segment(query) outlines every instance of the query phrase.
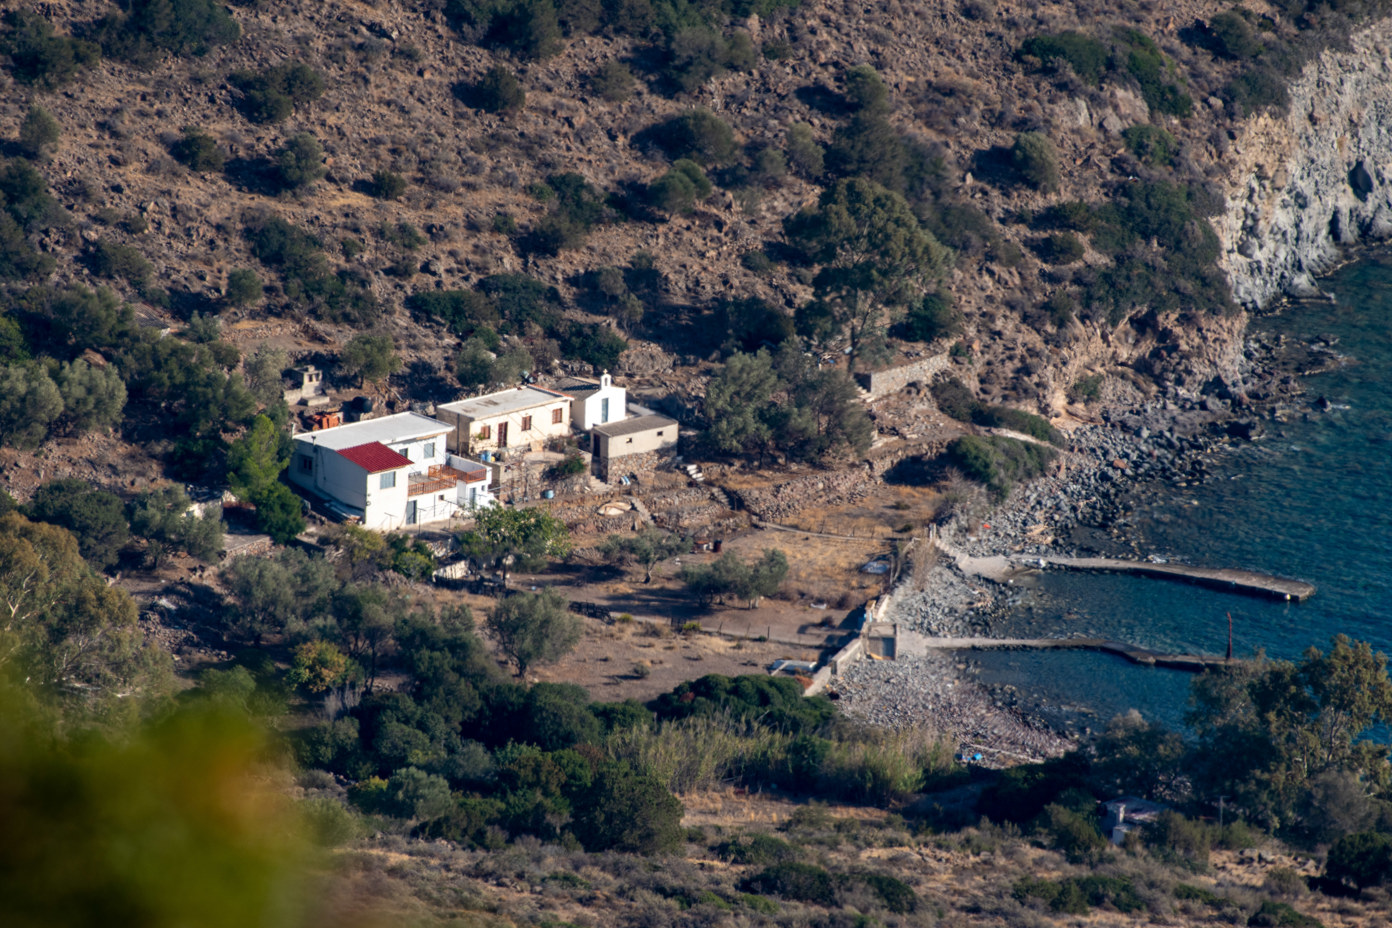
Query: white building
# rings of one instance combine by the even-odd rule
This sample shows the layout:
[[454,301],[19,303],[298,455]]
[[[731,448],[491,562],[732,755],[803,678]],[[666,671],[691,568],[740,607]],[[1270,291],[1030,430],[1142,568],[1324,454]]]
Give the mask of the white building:
[[605,371],[598,381],[580,378],[567,379],[556,388],[572,398],[570,418],[575,428],[582,431],[589,431],[597,426],[626,419],[626,388],[612,384],[612,377]]
[[447,519],[464,509],[493,505],[488,468],[448,452],[446,444],[453,425],[410,412],[296,435],[288,476],[292,483],[323,498],[332,510],[371,529],[388,530]]
[[478,455],[483,452],[540,451],[548,439],[569,435],[572,398],[567,394],[534,386],[523,386],[439,406],[436,413],[453,427],[454,432],[450,439],[451,450],[458,454]]

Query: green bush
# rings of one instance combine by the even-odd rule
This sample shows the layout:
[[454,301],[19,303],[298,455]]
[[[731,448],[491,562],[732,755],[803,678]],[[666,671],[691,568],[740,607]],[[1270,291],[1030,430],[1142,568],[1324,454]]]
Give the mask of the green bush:
[[1137,125],[1126,128],[1122,134],[1128,149],[1142,162],[1153,165],[1168,165],[1172,163],[1177,151],[1177,141],[1165,128],[1148,125]]
[[214,137],[198,128],[190,126],[185,128],[180,139],[173,143],[170,149],[172,156],[191,170],[199,173],[220,172],[225,166],[226,156]]
[[679,92],[692,92],[713,78],[732,70],[751,70],[757,62],[757,54],[747,33],[737,32],[727,37],[709,26],[698,25],[677,29],[667,39],[659,77]]
[[650,204],[656,208],[671,213],[691,213],[698,202],[705,200],[713,190],[713,186],[699,165],[694,161],[684,158],[676,161],[671,169],[648,188],[647,197]]
[[611,58],[607,60],[588,78],[588,86],[591,91],[611,102],[623,102],[632,96],[636,81],[632,72],[621,60]]
[[733,678],[716,675],[708,675],[694,681],[684,682],[669,693],[661,695],[649,705],[662,721],[699,717],[729,715],[733,718],[758,721],[769,729],[790,733],[813,732],[831,720],[835,713],[831,702],[823,697],[805,698],[800,684],[789,678],[747,675]]
[[1062,33],[1034,36],[1024,42],[1019,52],[1021,56],[1035,58],[1045,65],[1056,66],[1058,62],[1067,62],[1077,76],[1090,85],[1098,85],[1106,69],[1108,61],[1108,51],[1105,45],[1096,39],[1078,32],[1068,31]]
[[762,834],[755,834],[746,837],[727,840],[717,845],[715,851],[718,857],[737,865],[747,866],[752,865],[763,866],[795,860],[799,855],[797,849],[786,841],[770,835]]
[[964,318],[954,305],[951,294],[939,291],[928,294],[920,301],[910,306],[905,316],[904,329],[908,338],[926,343],[960,335]]
[[1066,265],[1075,263],[1083,258],[1085,251],[1084,243],[1072,232],[1051,233],[1051,234],[1033,244],[1033,248],[1042,260],[1053,265]]
[[931,390],[934,400],[940,411],[952,418],[964,422],[971,421],[975,412],[981,404],[965,385],[956,378],[945,378],[932,384]]
[[1174,71],[1174,65],[1167,60],[1153,40],[1136,29],[1118,30],[1119,56],[1125,63],[1125,69],[1140,87],[1143,97],[1152,111],[1180,117],[1189,116],[1193,108],[1192,98],[1176,83],[1170,79]]
[[1061,180],[1057,152],[1052,143],[1042,132],[1031,132],[1018,133],[1011,151],[1012,165],[1021,179],[1036,189],[1050,191],[1057,189]]
[[324,163],[325,153],[317,138],[308,132],[300,132],[292,136],[274,155],[277,179],[283,188],[290,190],[302,190],[326,175],[327,169]]
[[1264,900],[1258,909],[1249,918],[1246,923],[1251,928],[1324,928],[1323,923],[1318,919],[1299,912],[1286,903],[1269,900]]
[[346,272],[332,273],[318,239],[276,216],[251,216],[243,232],[255,257],[280,272],[286,297],[291,300],[307,302],[314,315],[332,321],[347,322],[360,326],[372,325],[381,313],[378,302],[362,283]]
[[848,881],[861,883],[873,891],[885,909],[893,913],[902,915],[911,913],[916,909],[918,901],[915,891],[906,883],[890,875],[872,872],[858,872],[848,875]]
[[455,333],[466,338],[482,327],[493,328],[502,320],[497,308],[487,296],[476,291],[421,291],[406,297],[405,304],[407,309],[421,316],[439,318]]
[[643,135],[673,160],[689,159],[703,166],[723,165],[734,157],[738,150],[732,128],[718,116],[705,108],[692,110],[645,130]]
[[1215,52],[1231,60],[1241,60],[1256,57],[1264,51],[1264,44],[1239,7],[1231,10],[1218,13],[1212,16],[1207,23],[1209,45]]
[[40,14],[24,10],[12,10],[4,16],[4,31],[0,35],[0,55],[8,58],[8,69],[17,82],[46,89],[53,89],[74,79],[80,71],[100,60],[100,47],[94,43],[57,35],[51,23]]
[[670,853],[680,848],[684,834],[680,826],[683,810],[681,803],[653,776],[635,770],[627,764],[610,762],[596,771],[592,786],[576,799],[572,827],[576,837],[585,849],[592,852],[612,850],[627,853],[650,855]]
[[1035,414],[1009,407],[978,405],[973,409],[972,420],[980,425],[1007,429],[1025,434],[1037,439],[1059,445],[1063,444],[1063,436],[1044,418]]
[[102,239],[94,243],[89,253],[89,261],[93,272],[99,276],[109,278],[121,278],[136,286],[141,286],[147,282],[154,269],[150,262],[136,249],[130,246],[111,242]]
[[1207,869],[1214,837],[1212,829],[1201,822],[1188,819],[1172,810],[1164,810],[1144,835],[1145,844],[1157,856],[1201,871]]
[[1003,498],[1008,495],[1015,482],[1031,479],[1043,473],[1056,454],[1052,449],[1043,446],[995,436],[962,436],[948,445],[946,456],[948,461],[970,479],[983,484],[998,497]]
[[114,565],[130,537],[124,502],[112,493],[96,488],[84,480],[65,478],[52,480],[39,487],[28,509],[28,514],[32,519],[60,526],[71,532],[76,539],[83,558],[100,571]]
[[786,156],[790,167],[801,176],[810,180],[815,180],[823,174],[825,166],[825,153],[823,147],[816,142],[812,127],[803,123],[796,123],[788,127],[786,141]]
[[269,124],[282,121],[297,109],[301,109],[320,97],[325,89],[323,75],[304,63],[281,64],[261,72],[239,71],[229,76],[229,80],[242,94],[238,107],[248,120],[260,124]]
[[521,110],[525,106],[526,94],[515,74],[503,65],[495,65],[486,72],[479,81],[470,88],[469,98],[475,107],[486,112],[498,114],[511,114]]
[[1021,902],[1031,897],[1041,899],[1056,912],[1079,915],[1086,915],[1091,907],[1109,906],[1123,913],[1139,912],[1146,907],[1130,878],[1087,876],[1069,878],[1058,881],[1025,877],[1015,883],[1011,893]]
[[744,892],[762,895],[772,895],[825,907],[832,907],[836,901],[836,886],[832,875],[827,871],[814,865],[794,862],[783,862],[767,868],[743,881],[739,888]]
[[383,169],[374,172],[370,184],[372,196],[379,199],[390,200],[398,199],[405,191],[407,187],[407,181],[403,176],[388,170]]
[[240,38],[241,30],[224,5],[214,0],[130,0],[123,4],[124,13],[112,13],[96,24],[96,33],[107,56],[125,59],[143,66],[152,64],[165,54],[201,56],[217,46],[233,42]]
[[1254,65],[1234,77],[1223,89],[1222,97],[1238,109],[1243,116],[1267,110],[1280,114],[1285,113],[1289,106],[1288,80],[1277,70],[1264,65]]
[[1040,227],[1081,232],[1089,232],[1097,225],[1093,208],[1087,204],[1080,201],[1068,201],[1053,205],[1040,212],[1036,218],[1036,222]]
[[224,289],[224,299],[230,306],[243,307],[252,305],[261,299],[263,292],[261,280],[254,270],[247,269],[234,269],[228,273],[226,285]]
[[1053,847],[1063,852],[1071,863],[1091,863],[1099,860],[1108,847],[1108,842],[1099,831],[1093,815],[1080,813],[1056,803],[1045,807],[1038,829],[1049,840]]
[[1069,392],[1071,398],[1076,401],[1087,402],[1096,401],[1100,396],[1101,387],[1105,377],[1099,373],[1090,375],[1085,375],[1076,380]]
[[21,123],[17,140],[21,154],[32,160],[45,160],[61,138],[61,127],[48,111],[35,105],[30,107]]
[[1369,831],[1344,836],[1335,841],[1328,853],[1325,875],[1329,879],[1352,886],[1360,890],[1373,886],[1392,885],[1392,836]]
[[1208,889],[1179,882],[1173,889],[1173,895],[1179,900],[1196,902],[1213,909],[1222,910],[1226,909],[1234,910],[1239,908],[1238,904],[1226,897],[1220,896]]

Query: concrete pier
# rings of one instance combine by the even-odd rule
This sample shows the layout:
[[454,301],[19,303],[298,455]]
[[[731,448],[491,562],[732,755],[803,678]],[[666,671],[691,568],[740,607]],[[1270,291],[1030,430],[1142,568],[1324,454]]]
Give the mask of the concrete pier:
[[1197,567],[1180,564],[1156,563],[1107,558],[1075,558],[1043,556],[1013,557],[1014,563],[1027,567],[1049,567],[1072,570],[1123,573],[1129,573],[1166,579],[1180,580],[1222,590],[1300,602],[1314,594],[1316,587],[1303,581],[1291,580],[1239,569]]
[[910,642],[900,641],[900,652],[905,653],[922,653],[935,650],[1030,649],[1038,650],[1059,649],[1080,649],[1114,654],[1137,664],[1195,672],[1240,663],[1215,656],[1163,653],[1112,640],[1092,638],[1042,639],[1002,639],[981,637],[939,638],[917,635]]

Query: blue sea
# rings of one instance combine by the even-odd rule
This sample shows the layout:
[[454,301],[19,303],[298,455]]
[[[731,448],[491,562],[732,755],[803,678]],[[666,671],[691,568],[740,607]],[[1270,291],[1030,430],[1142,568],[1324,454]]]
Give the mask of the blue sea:
[[[993,629],[997,635],[1039,637],[1084,634],[1112,638],[1166,651],[1223,655],[1231,612],[1235,654],[1295,659],[1311,646],[1327,649],[1331,637],[1341,632],[1392,655],[1392,250],[1369,253],[1322,283],[1336,301],[1295,303],[1252,321],[1252,329],[1305,342],[1325,337],[1348,363],[1304,379],[1307,394],[1285,422],[1266,420],[1266,434],[1257,442],[1235,444],[1213,456],[1210,480],[1187,488],[1140,487],[1131,495],[1130,531],[1140,550],[1205,566],[1246,568],[1313,582],[1318,592],[1303,604],[1284,603],[1147,578],[1055,572],[1042,574],[1023,594],[1021,605]],[[1149,718],[1176,726],[1182,721],[1190,674],[1144,668],[1111,657],[1083,652],[1000,652],[976,656],[983,682],[1014,685],[1050,708],[1096,729],[1114,715],[1134,708]],[[1327,411],[1314,403],[1320,396],[1330,401]]]

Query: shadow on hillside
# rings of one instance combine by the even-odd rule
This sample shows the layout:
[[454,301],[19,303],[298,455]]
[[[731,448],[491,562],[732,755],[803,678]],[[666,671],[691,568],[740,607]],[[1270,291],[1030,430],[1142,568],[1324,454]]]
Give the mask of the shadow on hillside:
[[269,158],[257,157],[255,158],[232,158],[225,164],[224,175],[229,183],[242,192],[259,194],[267,196],[276,196],[283,190],[276,170],[276,166]]
[[929,458],[922,455],[903,459],[885,472],[882,478],[886,484],[902,486],[928,486],[939,482],[944,478],[946,467],[941,458]]
[[1009,189],[1018,185],[1019,179],[1013,163],[1011,148],[1004,146],[993,147],[975,152],[971,161],[971,170],[974,177],[999,189]]

